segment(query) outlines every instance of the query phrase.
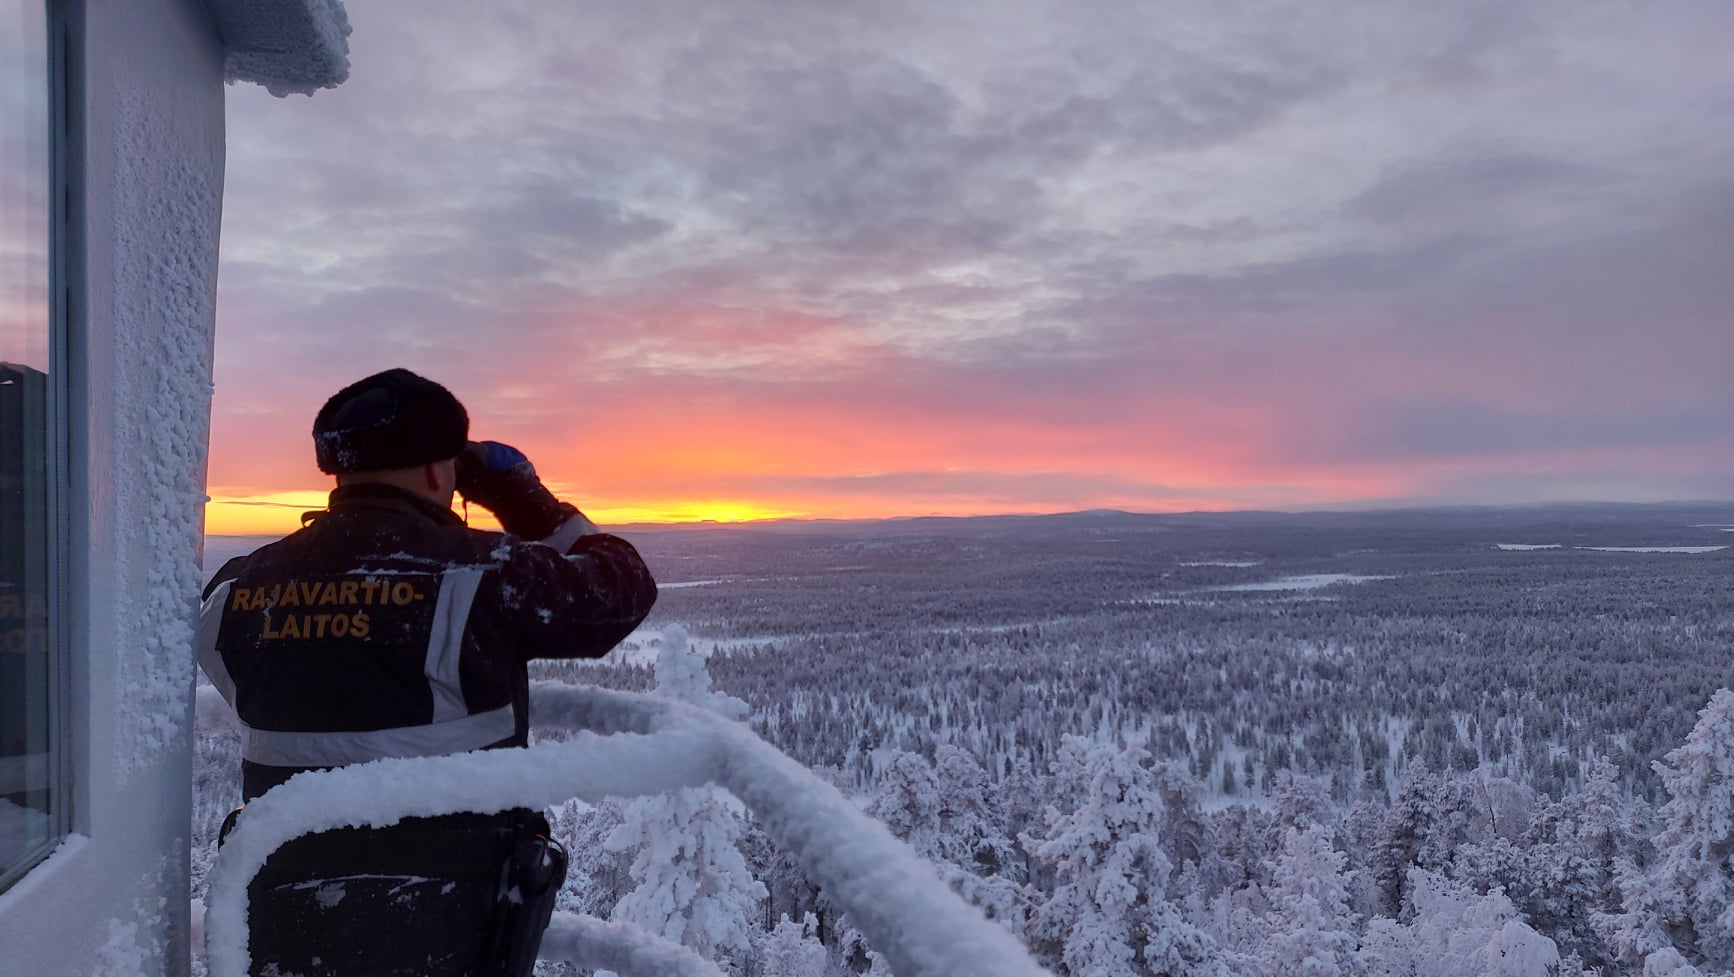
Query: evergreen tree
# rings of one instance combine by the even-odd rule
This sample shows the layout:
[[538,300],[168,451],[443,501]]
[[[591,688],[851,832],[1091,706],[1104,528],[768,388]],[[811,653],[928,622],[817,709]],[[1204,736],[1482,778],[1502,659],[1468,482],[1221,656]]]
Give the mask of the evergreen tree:
[[1559,977],[1562,960],[1554,943],[1524,923],[1512,903],[1497,891],[1481,896],[1439,875],[1416,868],[1410,870],[1406,886],[1413,909],[1413,920],[1405,926],[1383,917],[1372,920],[1357,956],[1368,977]]
[[1028,917],[1029,898],[1020,880],[1025,867],[1014,843],[1007,837],[1002,816],[984,770],[968,752],[949,743],[936,749],[934,773],[939,796],[939,857],[949,869],[948,881],[965,899],[1012,932],[1021,935]]
[[1274,812],[1276,829],[1279,833],[1278,844],[1289,829],[1306,829],[1316,826],[1331,826],[1336,813],[1330,798],[1328,786],[1313,778],[1305,777],[1286,770],[1276,775],[1273,787],[1275,798]]
[[1080,785],[1076,809],[1065,813],[1050,807],[1044,837],[1024,841],[1051,870],[1057,884],[1050,897],[1037,908],[1029,926],[1033,944],[1068,977],[1132,977],[1217,975],[1223,972],[1210,937],[1188,923],[1165,897],[1173,866],[1158,839],[1166,811],[1154,774],[1143,765],[1144,750],[1134,748],[1123,752],[1074,737],[1065,738],[1055,765],[1056,780]]
[[1597,908],[1611,908],[1619,899],[1618,878],[1632,863],[1641,843],[1631,829],[1626,810],[1627,806],[1619,782],[1619,770],[1608,756],[1597,757],[1581,787],[1566,799],[1565,804],[1576,815],[1569,841],[1573,853],[1586,863],[1590,874],[1589,883],[1593,890],[1593,905]]
[[606,918],[630,884],[630,856],[607,847],[606,841],[624,821],[624,806],[617,798],[606,798],[593,806],[571,799],[548,813],[554,838],[566,847],[569,858],[567,877],[557,898],[557,909]]
[[894,977],[888,962],[882,955],[868,946],[863,935],[855,927],[848,914],[841,914],[838,919],[837,927],[838,943],[837,947],[849,972],[867,977]]
[[1163,816],[1158,836],[1176,874],[1168,889],[1169,899],[1182,900],[1195,893],[1205,902],[1222,889],[1233,874],[1223,862],[1216,840],[1214,824],[1202,807],[1202,784],[1186,772],[1184,764],[1157,764],[1151,771],[1155,785],[1163,804]]
[[1359,963],[1355,955],[1357,944],[1343,869],[1347,858],[1332,847],[1327,830],[1317,826],[1304,830],[1288,829],[1283,852],[1274,867],[1268,935],[1263,954],[1269,973],[1295,977],[1350,977],[1358,972]]
[[878,792],[867,810],[922,856],[935,864],[943,878],[968,901],[1015,932],[1021,932],[1028,906],[1020,885],[996,874],[1002,866],[1015,866],[1013,847],[998,827],[988,801],[985,771],[962,749],[947,744],[936,749],[936,767],[917,754],[893,751],[882,773]]
[[1409,871],[1418,867],[1436,867],[1423,864],[1425,852],[1429,850],[1439,819],[1436,797],[1436,786],[1423,761],[1416,759],[1408,765],[1396,797],[1383,820],[1374,853],[1373,872],[1380,896],[1382,912],[1395,918],[1404,913],[1407,906]]
[[758,977],[823,977],[827,970],[828,953],[816,937],[817,919],[809,912],[799,924],[785,916],[760,940]]
[[1675,948],[1669,947],[1651,953],[1644,961],[1643,977],[1703,977],[1702,972],[1688,963]]
[[997,804],[986,772],[970,753],[955,745],[945,744],[936,749],[934,774],[939,797],[940,856],[980,877],[1013,876],[1019,871],[1013,845],[1005,830],[1004,818]]
[[1555,939],[1561,950],[1596,968],[1612,962],[1611,951],[1594,920],[1620,906],[1616,878],[1622,866],[1629,865],[1639,844],[1630,829],[1618,783],[1617,768],[1604,756],[1597,760],[1580,788],[1560,801],[1540,808],[1516,843],[1501,837],[1462,849],[1454,864],[1457,874],[1479,890],[1503,889],[1531,925]]
[[1734,692],[1724,688],[1715,693],[1683,745],[1654,765],[1671,799],[1660,810],[1662,829],[1655,838],[1656,862],[1647,871],[1630,870],[1621,880],[1626,912],[1612,921],[1613,941],[1629,963],[1672,950],[1687,964],[1719,970],[1734,967]]
[[[629,873],[638,885],[615,905],[612,919],[633,923],[693,950],[725,967],[737,970],[752,951],[760,901],[768,895],[763,885],[753,877],[737,845],[745,830],[740,818],[715,787],[683,789],[666,795],[634,799],[626,810],[623,822],[608,837],[606,847],[615,852],[636,852]],[[666,629],[655,670],[657,691],[662,695],[712,708],[737,718],[747,710],[739,700],[712,692],[704,660],[690,650],[684,630],[676,626]]]
[[919,754],[894,749],[889,755],[879,777],[878,792],[865,811],[886,825],[893,835],[908,843],[922,856],[931,860],[938,858],[941,850],[940,791],[933,767]]

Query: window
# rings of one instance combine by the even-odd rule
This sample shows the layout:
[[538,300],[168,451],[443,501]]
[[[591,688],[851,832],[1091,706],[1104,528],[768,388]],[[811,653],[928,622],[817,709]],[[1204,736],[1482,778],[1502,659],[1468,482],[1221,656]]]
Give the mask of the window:
[[4,888],[46,854],[67,830],[66,787],[63,764],[64,629],[57,625],[59,544],[56,507],[59,485],[56,440],[59,423],[53,372],[60,345],[55,341],[53,231],[56,221],[52,187],[56,97],[47,0],[0,0],[0,888]]

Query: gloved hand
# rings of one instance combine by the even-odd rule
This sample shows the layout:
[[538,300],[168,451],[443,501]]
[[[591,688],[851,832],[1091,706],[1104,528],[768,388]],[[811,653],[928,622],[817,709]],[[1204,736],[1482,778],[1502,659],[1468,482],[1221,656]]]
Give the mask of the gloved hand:
[[541,482],[528,458],[515,448],[498,442],[469,442],[457,459],[457,491],[465,500],[490,510],[509,533],[527,539],[544,540],[563,522],[578,511],[574,506],[558,501]]

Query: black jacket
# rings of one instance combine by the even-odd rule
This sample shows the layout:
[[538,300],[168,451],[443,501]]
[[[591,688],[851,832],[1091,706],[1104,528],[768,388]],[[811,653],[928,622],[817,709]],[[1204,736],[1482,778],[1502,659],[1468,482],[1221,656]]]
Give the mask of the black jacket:
[[[655,583],[635,549],[623,539],[598,532],[578,515],[545,543],[467,528],[453,512],[409,492],[381,485],[348,485],[332,491],[329,510],[298,532],[224,565],[205,589],[199,636],[201,665],[243,722],[243,794],[250,800],[297,772],[393,756],[443,755],[477,749],[527,745],[529,659],[588,658],[604,655],[643,621],[656,599]],[[563,551],[555,546],[583,530]]]

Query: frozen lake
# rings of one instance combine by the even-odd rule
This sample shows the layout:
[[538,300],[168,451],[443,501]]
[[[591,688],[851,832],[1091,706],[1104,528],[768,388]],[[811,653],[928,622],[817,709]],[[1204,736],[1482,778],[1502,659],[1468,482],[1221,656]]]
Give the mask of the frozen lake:
[[1275,580],[1226,585],[1208,588],[1212,590],[1238,592],[1311,590],[1343,584],[1356,584],[1373,580],[1392,579],[1386,575],[1361,575],[1345,573],[1324,573],[1286,576]]

